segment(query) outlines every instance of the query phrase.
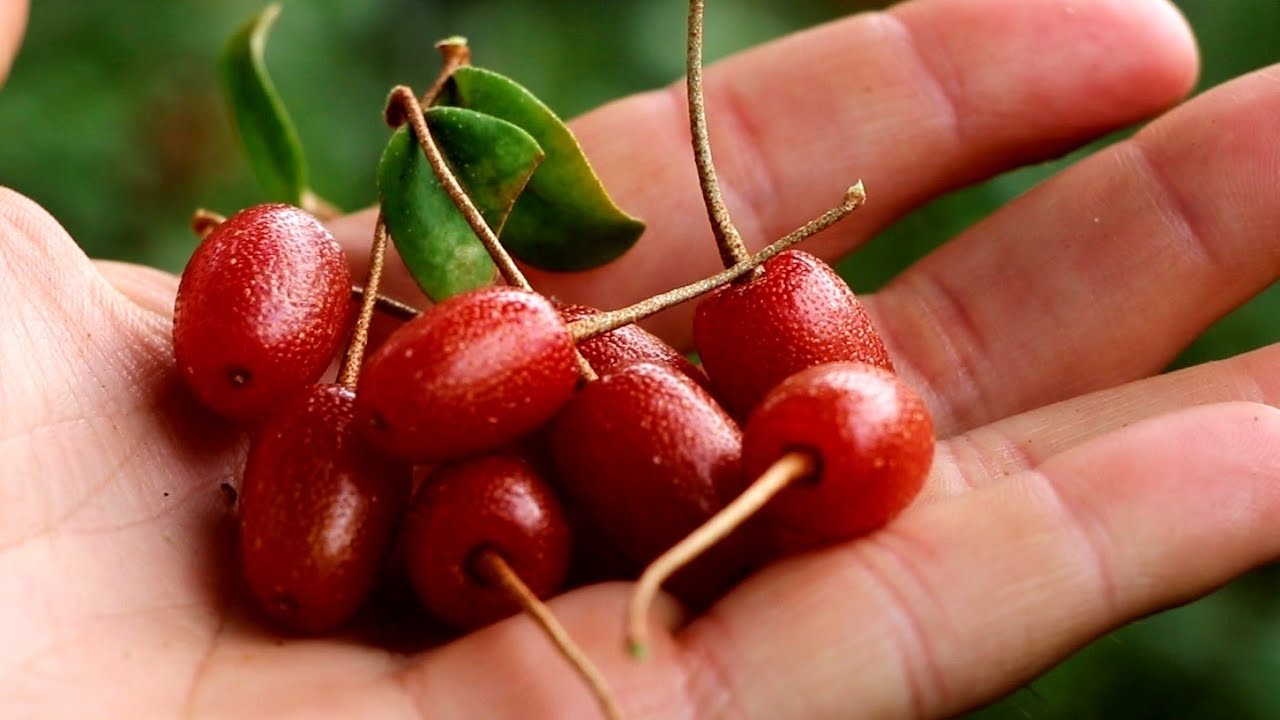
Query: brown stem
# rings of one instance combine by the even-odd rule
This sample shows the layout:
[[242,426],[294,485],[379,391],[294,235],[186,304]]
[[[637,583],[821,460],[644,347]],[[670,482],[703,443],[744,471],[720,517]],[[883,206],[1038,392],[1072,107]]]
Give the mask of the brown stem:
[[226,217],[213,211],[203,208],[197,208],[194,212],[191,221],[191,228],[202,240],[208,236],[216,227],[226,221]]
[[651,563],[643,572],[633,592],[628,611],[627,650],[634,659],[643,660],[647,654],[647,617],[649,608],[661,584],[673,574],[730,534],[778,493],[796,480],[812,473],[817,467],[817,462],[811,454],[804,452],[790,452],[777,460],[767,469],[741,494],[712,517]]
[[487,581],[503,589],[518,606],[537,623],[561,655],[587,683],[605,716],[611,720],[622,720],[625,716],[604,677],[574,641],[548,608],[524,583],[500,554],[492,550],[486,550],[477,557],[477,569]]
[[749,253],[725,206],[717,179],[713,161],[707,125],[702,75],[702,63],[704,24],[704,0],[691,0],[688,20],[686,65],[688,105],[694,156],[704,201],[723,265],[729,267],[748,259]]
[[392,125],[402,121],[408,122],[430,166],[448,195],[495,262],[502,277],[509,285],[528,290],[532,287],[465,191],[449,166],[428,128],[422,106],[410,88],[400,85],[391,91],[387,116]]
[[305,189],[301,197],[299,207],[322,222],[334,219],[343,214],[341,210],[330,202],[319,196],[309,189]]
[[[420,315],[422,311],[410,305],[381,294],[375,294],[376,309],[380,310],[392,317],[406,321],[414,319]],[[352,294],[356,299],[365,297],[364,288],[360,286],[353,286]]]
[[638,321],[675,305],[691,300],[716,289],[752,271],[784,250],[827,228],[865,203],[866,195],[860,180],[849,188],[842,203],[758,252],[714,275],[654,296],[629,306],[591,316],[573,322],[568,326],[576,341],[582,341]]
[[465,37],[453,36],[437,42],[435,46],[442,56],[443,66],[432,85],[424,94],[420,102],[421,107],[430,107],[435,101],[443,90],[445,85],[458,68],[470,65],[471,53]]
[[368,340],[368,334],[373,314],[378,298],[378,289],[381,279],[387,242],[387,230],[380,213],[375,224],[374,237],[371,248],[370,261],[363,295],[352,338],[348,346],[338,377],[338,382],[349,389],[354,389],[357,383]]
[[[409,123],[430,166],[456,207],[466,220],[498,268],[500,274],[507,284],[532,292],[532,287],[511,256],[487,223],[451,170],[431,134],[425,119],[423,108],[411,89],[405,86],[397,86],[391,91],[386,116],[389,122],[394,125],[404,121]],[[582,374],[588,381],[596,379],[597,375],[589,362],[578,352],[577,359]]]

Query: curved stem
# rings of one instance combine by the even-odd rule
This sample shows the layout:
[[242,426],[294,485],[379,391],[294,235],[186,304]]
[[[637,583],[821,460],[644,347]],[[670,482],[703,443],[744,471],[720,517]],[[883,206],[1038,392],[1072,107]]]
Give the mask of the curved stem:
[[625,716],[602,674],[571,638],[568,633],[546,606],[524,583],[500,554],[492,550],[485,550],[477,559],[477,568],[487,581],[503,589],[519,607],[537,623],[559,652],[588,685],[605,716],[611,720],[622,720]]
[[860,180],[849,188],[842,203],[753,255],[714,275],[651,297],[632,305],[587,317],[573,322],[568,326],[576,341],[582,341],[638,321],[675,305],[691,300],[716,289],[754,270],[768,260],[790,247],[827,228],[865,203],[866,195]]
[[398,111],[387,113],[391,122],[402,119],[408,122],[430,166],[452,201],[486,249],[498,268],[500,275],[507,284],[523,289],[532,290],[530,284],[461,185],[445,159],[428,128],[422,106],[411,89],[403,85],[393,88],[388,102],[398,107]]
[[202,240],[208,236],[215,228],[226,221],[226,217],[216,212],[203,208],[197,208],[193,213],[191,221],[191,228]]
[[305,189],[300,199],[299,207],[322,222],[334,219],[342,215],[342,210],[309,189]]
[[708,134],[702,76],[704,0],[691,0],[688,20],[686,65],[688,105],[694,156],[704,201],[723,265],[729,267],[748,259],[749,253],[725,206],[717,179]]
[[741,494],[708,520],[655,560],[645,569],[634,590],[628,610],[627,651],[634,659],[641,660],[647,656],[647,617],[649,608],[660,586],[673,574],[730,534],[778,493],[796,480],[813,472],[818,466],[812,454],[796,451],[782,456],[767,469]]
[[[500,274],[507,284],[532,292],[532,287],[509,253],[489,226],[451,170],[431,134],[425,119],[423,108],[411,89],[405,86],[397,86],[392,91],[389,100],[387,118],[393,125],[402,120],[408,121],[432,170],[459,211],[464,217],[498,268]],[[589,381],[598,377],[588,361],[575,349],[578,365],[583,376]]]
[[[407,321],[418,317],[422,311],[410,305],[381,294],[375,294],[376,309],[380,310],[392,317]],[[352,297],[359,298],[365,297],[364,287],[359,286],[352,286]]]
[[464,66],[470,65],[471,55],[466,38],[459,36],[452,36],[436,43],[435,47],[441,53],[443,60],[443,66],[432,85],[423,95],[420,104],[424,107],[430,107],[440,95],[445,85],[457,69]]
[[368,340],[368,334],[373,314],[378,298],[378,288],[382,274],[387,242],[387,230],[380,212],[375,223],[374,238],[372,242],[369,267],[361,304],[352,337],[343,360],[337,382],[350,389],[354,389],[357,383]]

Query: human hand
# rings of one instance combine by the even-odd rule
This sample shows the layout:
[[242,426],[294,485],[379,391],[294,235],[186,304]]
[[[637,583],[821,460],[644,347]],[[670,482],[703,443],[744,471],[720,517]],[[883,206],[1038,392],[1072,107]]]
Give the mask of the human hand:
[[[629,585],[599,585],[565,594],[551,606],[606,673],[632,717],[825,717],[941,716],[961,711],[1015,687],[1097,635],[1135,617],[1195,597],[1280,554],[1280,424],[1276,345],[1215,364],[1154,377],[1179,349],[1215,318],[1272,283],[1280,266],[1280,212],[1270,196],[1280,145],[1268,126],[1280,110],[1280,73],[1273,67],[1192,100],[1129,140],[1084,161],[954,240],[865,301],[903,374],[927,395],[939,427],[940,445],[926,494],[897,521],[869,538],[780,563],[743,583],[707,613],[655,646],[649,663],[634,665],[621,651],[621,620]],[[15,716],[593,717],[592,699],[525,619],[519,617],[435,649],[404,655],[352,637],[279,640],[251,616],[237,592],[223,482],[236,484],[246,445],[237,430],[198,411],[176,379],[168,339],[175,278],[146,268],[88,261],[52,219],[19,195],[0,193],[0,390],[0,579],[0,693]],[[885,15],[862,15],[741,55],[708,72],[711,128],[728,201],[745,236],[759,245],[822,210],[855,177],[868,182],[868,206],[807,248],[831,258],[851,250],[894,217],[943,190],[1052,154],[1174,104],[1191,85],[1195,54],[1182,24],[1164,2],[919,0]],[[651,224],[642,245],[613,266],[577,277],[533,275],[535,285],[566,298],[610,308],[705,273],[717,264],[688,154],[678,90],[623,101],[580,119],[574,127],[613,194]],[[357,265],[367,249],[372,217],[360,215],[335,224]],[[654,326],[677,340],[688,319],[677,311]],[[658,621],[675,624],[678,610],[667,603]]]

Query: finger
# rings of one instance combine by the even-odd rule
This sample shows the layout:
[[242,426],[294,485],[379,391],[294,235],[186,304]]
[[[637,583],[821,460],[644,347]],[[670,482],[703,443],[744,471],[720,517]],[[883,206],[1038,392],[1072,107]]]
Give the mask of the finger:
[[[530,619],[517,616],[415,659],[399,675],[399,683],[417,708],[430,708],[432,718],[593,718],[602,716],[584,683],[554,651]],[[679,699],[679,665],[673,661],[678,650],[668,637],[660,638],[652,662],[638,664],[623,652],[623,616],[631,585],[620,583],[594,585],[554,599],[549,607],[608,681],[630,720],[649,718],[713,717],[688,713]],[[675,603],[664,596],[652,612],[655,623],[665,626],[674,625],[680,612]]]
[[1070,168],[915,265],[867,302],[902,370],[931,396],[943,435],[982,425],[1017,412],[1157,372],[1206,327],[1274,282],[1280,274],[1280,206],[1274,202],[1274,182],[1280,163],[1280,137],[1270,130],[1280,111],[1280,66],[1274,66],[1210,91],[1147,127],[1137,135]]
[[1045,459],[1093,439],[1151,417],[1200,405],[1236,401],[1245,401],[1280,406],[1280,378],[1274,371],[1280,364],[1280,343],[1234,357],[1109,388],[1043,408],[1032,410],[939,442],[934,469],[920,501],[927,502],[957,495],[1001,480],[1011,475],[1037,466]]
[[153,268],[136,264],[113,261],[98,260],[94,263],[100,273],[115,290],[140,308],[163,318],[172,318],[175,298],[178,285],[178,278],[170,273]]
[[0,83],[5,78],[21,43],[22,35],[25,29],[29,4],[24,0],[0,0]]
[[[0,302],[6,309],[6,322],[0,325],[0,341],[15,348],[23,344],[23,336],[51,336],[53,339],[70,341],[65,336],[72,326],[97,326],[112,329],[118,320],[119,297],[103,279],[83,252],[52,217],[31,200],[9,189],[0,187]],[[1,367],[11,367],[6,363],[0,362]]]
[[[1152,0],[1124,3],[1096,0],[1073,3],[1070,9],[1050,0],[917,0],[884,13],[866,13],[800,33],[719,63],[707,72],[708,113],[726,199],[751,246],[760,246],[835,203],[852,180],[864,178],[871,200],[858,216],[810,244],[813,251],[830,258],[852,249],[892,219],[936,193],[1035,158],[1048,156],[1105,130],[1134,121],[1167,106],[1188,90],[1195,74],[1195,50],[1185,24],[1169,4]],[[536,287],[574,301],[611,308],[710,273],[718,266],[691,159],[682,86],[615,102],[574,122],[574,129],[602,178],[623,207],[646,219],[650,227],[636,247],[608,267],[577,275],[531,273]],[[336,226],[334,231],[357,258],[367,254],[373,215],[366,214]],[[651,325],[678,342],[688,341],[688,306]],[[404,277],[393,281],[393,292],[404,292]]]
[[[160,492],[140,494],[135,487],[120,493],[110,492],[132,467],[146,467],[142,475],[156,486],[211,461],[192,452],[190,457],[169,457],[163,450],[210,443],[217,433],[203,426],[198,441],[177,440],[185,428],[166,405],[174,383],[167,320],[139,310],[115,291],[58,223],[30,199],[0,187],[0,306],[5,309],[0,335],[0,447],[7,459],[0,481],[0,496],[22,499],[21,512],[9,514],[0,528],[0,546],[47,533],[56,528],[96,528],[153,511]],[[146,436],[165,439],[146,447],[135,440]]]
[[1280,553],[1280,414],[1273,408],[1249,403],[1202,407],[1148,421],[1095,440],[1047,461],[1038,469],[948,502],[920,508],[870,539],[785,563],[747,582],[686,632],[681,643],[693,665],[686,692],[699,710],[692,716],[789,717],[839,717],[855,710],[864,717],[938,717],[964,710],[1017,686],[1093,638],[1123,622],[1204,593]]
[[[149,352],[158,348],[157,335],[167,336],[167,320],[160,323],[154,314],[143,313],[112,287],[61,225],[38,204],[11,189],[0,187],[0,305],[6,308],[6,321],[0,325],[0,368],[37,367],[44,373],[62,367],[72,374],[80,372],[66,363],[100,349],[107,349],[130,345],[144,345]],[[30,379],[22,385],[29,390],[35,390],[35,381]],[[45,352],[51,356],[47,362],[40,359]],[[123,358],[101,358],[117,361]]]
[[[555,599],[552,607],[610,680],[630,717],[930,717],[955,713],[1008,690],[1093,637],[1130,618],[1210,590],[1225,580],[1280,553],[1280,527],[1269,521],[1280,508],[1280,412],[1262,405],[1235,403],[1196,408],[1123,429],[1052,458],[1041,467],[944,504],[915,509],[875,537],[788,561],[750,579],[676,638],[656,636],[650,663],[635,664],[620,649],[627,585],[596,586]],[[395,677],[414,705],[441,717],[578,717],[592,712],[590,698],[525,621],[517,618],[423,656]],[[670,624],[669,605],[654,620]]]

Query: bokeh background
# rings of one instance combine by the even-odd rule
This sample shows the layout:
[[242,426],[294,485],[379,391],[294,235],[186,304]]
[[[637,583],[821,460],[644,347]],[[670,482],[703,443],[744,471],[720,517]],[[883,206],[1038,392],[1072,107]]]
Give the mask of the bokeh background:
[[[186,224],[195,205],[230,211],[262,199],[229,131],[218,88],[215,58],[226,35],[264,4],[258,0],[113,1],[41,0],[33,5],[28,38],[0,100],[0,182],[31,196],[52,211],[92,256],[134,260],[178,271],[195,244]],[[374,197],[373,165],[388,134],[379,113],[387,88],[399,81],[424,87],[438,67],[433,40],[454,33],[467,35],[482,64],[517,78],[567,118],[623,94],[667,84],[682,74],[684,3],[676,0],[618,0],[590,3],[573,0],[293,0],[276,26],[268,48],[268,65],[299,127],[318,192],[349,209],[370,203]],[[1280,718],[1280,567],[1262,569],[1198,602],[1136,623],[1090,645],[1064,664],[972,718]],[[917,257],[1071,161],[1077,154],[1056,162],[1029,167],[939,199],[886,230],[844,270],[857,291],[871,290]],[[1280,59],[1280,0],[1179,0],[1199,38],[1205,62],[1199,90]],[[708,60],[864,7],[889,4],[850,0],[735,0],[712,5],[707,44]],[[1186,350],[1177,365],[1224,357],[1280,339],[1280,288],[1274,287],[1221,321]]]

